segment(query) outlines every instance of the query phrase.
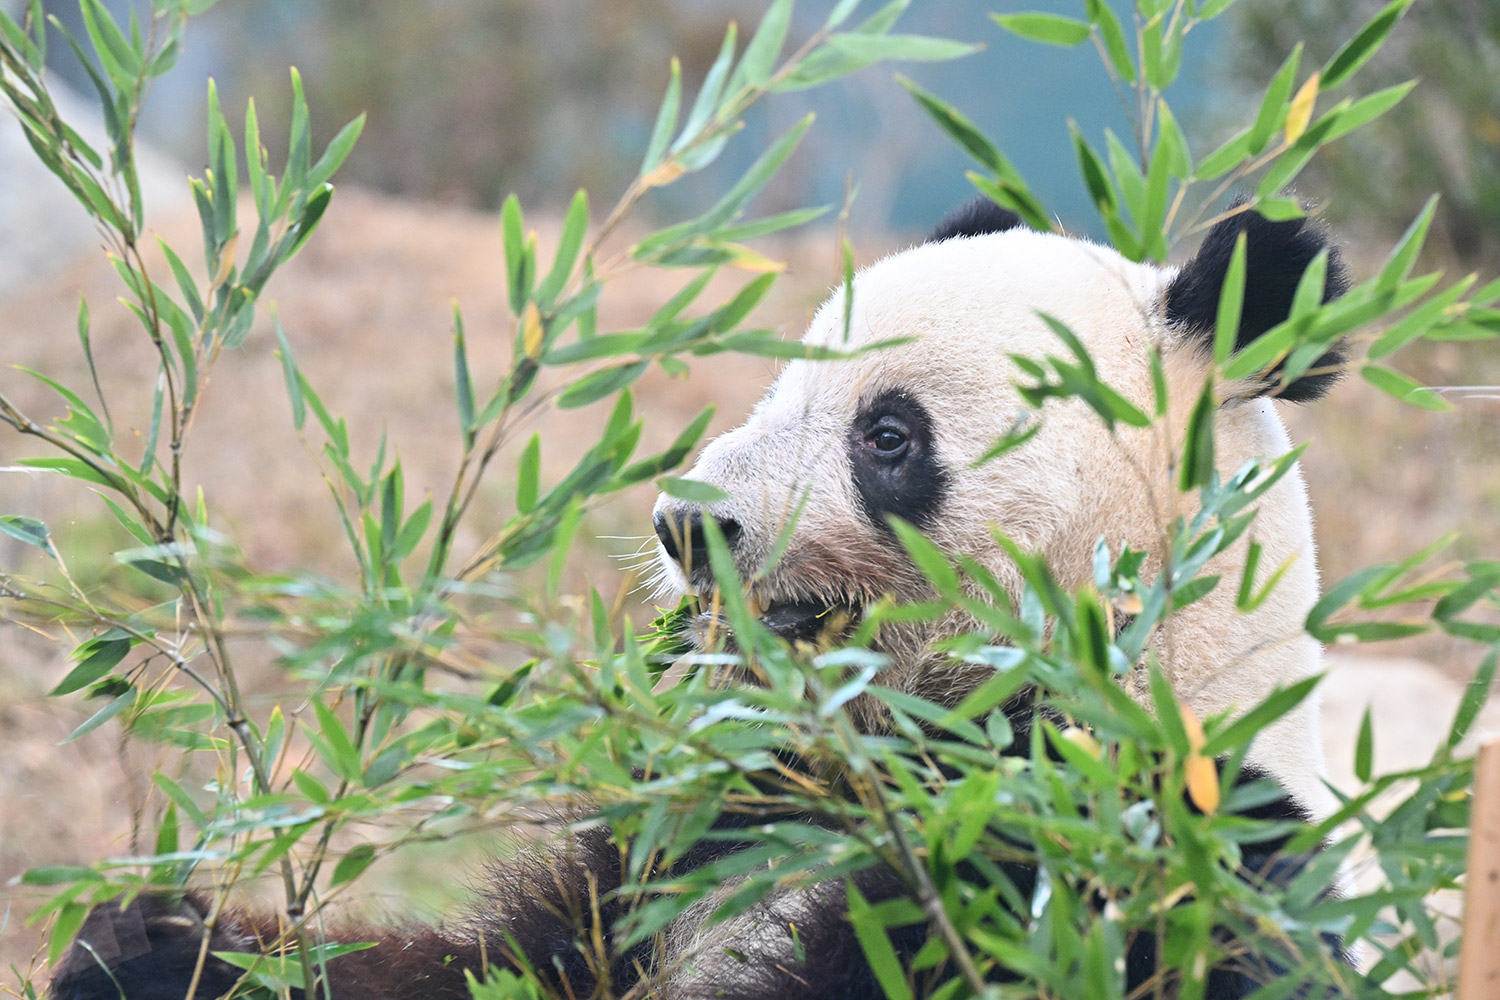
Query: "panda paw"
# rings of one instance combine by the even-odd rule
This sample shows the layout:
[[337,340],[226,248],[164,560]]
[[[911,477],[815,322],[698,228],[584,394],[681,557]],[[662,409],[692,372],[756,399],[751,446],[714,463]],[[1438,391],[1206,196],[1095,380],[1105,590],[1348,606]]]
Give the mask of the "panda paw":
[[[122,906],[117,902],[103,903],[90,911],[73,943],[57,966],[49,991],[53,1000],[202,1000],[226,994],[240,978],[241,971],[213,956],[213,951],[247,951],[246,944],[232,928],[223,925],[211,929],[205,921],[210,910],[205,898],[146,892]],[[190,992],[196,974],[196,989]]]

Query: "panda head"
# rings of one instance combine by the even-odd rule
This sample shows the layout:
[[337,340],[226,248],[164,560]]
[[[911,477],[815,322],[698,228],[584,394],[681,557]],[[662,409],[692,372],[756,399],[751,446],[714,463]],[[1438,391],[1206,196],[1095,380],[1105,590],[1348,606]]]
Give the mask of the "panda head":
[[[1178,269],[1135,263],[1088,241],[1025,229],[1013,213],[979,202],[950,215],[927,242],[884,259],[856,274],[849,306],[841,288],[816,312],[803,342],[855,357],[790,362],[744,425],[712,441],[686,476],[715,485],[730,498],[703,506],[663,496],[654,510],[663,574],[680,589],[708,595],[714,585],[700,523],[715,519],[763,623],[789,641],[811,640],[880,599],[921,600],[928,589],[890,527],[894,517],[916,526],[951,557],[965,556],[985,566],[1015,597],[1022,589],[1019,572],[995,540],[994,528],[1043,556],[1066,588],[1088,585],[1096,540],[1159,553],[1167,524],[1197,502],[1173,486],[1186,416],[1209,378],[1218,297],[1238,233],[1247,237],[1247,276],[1239,342],[1245,344],[1287,317],[1299,279],[1318,252],[1329,250],[1325,298],[1339,293],[1346,282],[1342,263],[1321,227],[1305,219],[1274,223],[1243,211],[1213,227],[1194,258]],[[1153,646],[1180,696],[1201,715],[1257,704],[1272,689],[1319,669],[1319,648],[1301,629],[1318,588],[1306,492],[1295,469],[1262,498],[1252,531],[1205,570],[1237,582],[1250,536],[1260,543],[1262,573],[1292,565],[1269,599],[1249,615],[1236,610],[1231,582],[1172,616]],[[979,461],[1029,410],[1017,390],[1017,359],[1067,355],[1043,314],[1066,324],[1086,347],[1101,380],[1150,413],[1153,352],[1160,351],[1169,386],[1168,417],[1148,428],[1108,427],[1081,399],[1050,400],[1039,415],[1039,429],[1025,444],[990,461]],[[1225,475],[1252,458],[1275,458],[1291,447],[1269,396],[1301,402],[1323,394],[1337,375],[1336,350],[1286,386],[1274,373],[1218,389],[1221,403],[1215,426],[1217,462]],[[956,704],[983,676],[933,650],[933,642],[974,624],[956,611],[940,622],[883,628],[877,641],[890,660],[881,683],[946,704]],[[1279,778],[1306,776],[1303,801],[1320,798],[1315,708],[1307,702],[1301,714],[1282,721],[1290,730],[1257,762]],[[883,713],[875,704],[858,706],[863,725],[879,729]]]

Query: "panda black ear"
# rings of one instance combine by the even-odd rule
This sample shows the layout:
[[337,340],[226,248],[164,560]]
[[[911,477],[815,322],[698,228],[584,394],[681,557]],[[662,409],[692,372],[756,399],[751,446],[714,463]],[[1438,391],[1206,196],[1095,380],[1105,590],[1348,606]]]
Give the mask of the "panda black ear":
[[988,197],[980,196],[949,212],[928,237],[928,242],[940,242],[954,237],[974,236],[1003,232],[1023,225],[1020,215],[998,205]]
[[[1348,270],[1325,225],[1306,217],[1274,222],[1251,210],[1234,215],[1211,228],[1197,254],[1172,277],[1166,296],[1167,321],[1210,350],[1222,287],[1237,238],[1242,231],[1247,238],[1245,292],[1235,349],[1241,349],[1288,317],[1297,285],[1314,257],[1327,248],[1328,254],[1323,300],[1327,302],[1341,295],[1349,286]],[[1339,378],[1345,350],[1338,343],[1312,364],[1310,373],[1275,392],[1278,398],[1294,402],[1310,401],[1324,395]],[[1274,369],[1267,373],[1267,392],[1274,391],[1278,385]]]

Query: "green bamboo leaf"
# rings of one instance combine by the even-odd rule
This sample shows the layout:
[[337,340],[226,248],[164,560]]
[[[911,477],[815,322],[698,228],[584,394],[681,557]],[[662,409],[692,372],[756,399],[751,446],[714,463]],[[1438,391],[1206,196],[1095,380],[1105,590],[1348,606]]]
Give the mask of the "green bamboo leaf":
[[917,528],[899,518],[891,517],[888,521],[914,564],[943,597],[956,597],[959,591],[959,576],[947,556]]
[[1374,360],[1392,353],[1415,339],[1431,332],[1474,283],[1478,276],[1470,274],[1409,313],[1379,336],[1369,348],[1368,358]]
[[195,826],[201,830],[206,826],[208,821],[206,816],[193,800],[190,794],[175,779],[157,770],[150,775],[152,782],[170,801],[180,812],[188,816]]
[[918,102],[928,116],[979,163],[998,177],[1013,180],[1019,179],[1019,173],[988,139],[965,116],[949,105],[903,76],[898,76],[897,80]]
[[761,301],[776,279],[776,273],[768,273],[756,277],[746,284],[731,301],[715,310],[708,319],[707,330],[713,333],[725,333],[736,328]]
[[1043,205],[1023,182],[1019,184],[992,180],[971,171],[965,174],[971,184],[979,191],[1001,206],[1017,212],[1029,227],[1039,232],[1053,231],[1056,227],[1054,222]]
[[884,61],[945,61],[963,57],[982,50],[982,45],[926,36],[853,33],[840,33],[829,37],[827,44],[835,52],[864,65]]
[[1230,382],[1266,371],[1291,350],[1296,341],[1298,325],[1284,322],[1267,331],[1235,354],[1223,368],[1222,375],[1225,380]]
[[1164,100],[1158,102],[1159,137],[1158,142],[1166,149],[1167,167],[1172,176],[1182,180],[1190,179],[1193,175],[1192,160],[1185,134],[1167,104]]
[[552,267],[547,276],[537,288],[536,298],[541,309],[548,311],[565,286],[572,272],[586,232],[588,221],[588,200],[586,191],[579,190],[572,200],[564,221]]
[[681,102],[681,69],[679,60],[674,57],[671,61],[668,87],[660,106],[638,175],[643,177],[652,173],[661,162],[676,124]]
[[1322,79],[1321,86],[1323,90],[1332,90],[1351,78],[1380,47],[1397,21],[1411,5],[1414,0],[1392,0],[1331,58],[1321,74]]
[[[335,189],[331,184],[324,182],[309,194],[302,210],[296,217],[286,235],[279,244],[274,264],[278,266],[288,260],[300,250],[318,226],[330,203]],[[253,279],[254,291],[258,292],[270,274],[268,270]]]
[[1298,43],[1284,61],[1270,82],[1265,93],[1256,118],[1246,135],[1246,152],[1251,155],[1258,155],[1263,151],[1271,138],[1281,127],[1285,120],[1302,51],[1302,44]]
[[38,548],[52,556],[50,532],[45,523],[39,520],[18,515],[0,516],[0,531],[27,544]]
[[364,871],[374,861],[376,856],[373,847],[367,844],[358,844],[346,851],[335,866],[330,882],[330,888],[351,881]]
[[1436,602],[1432,612],[1434,618],[1445,621],[1450,620],[1470,607],[1480,599],[1496,594],[1497,585],[1500,585],[1500,567],[1492,566],[1483,571],[1477,571],[1471,567],[1470,572],[1475,574],[1470,580],[1445,594]]
[[829,30],[836,28],[846,20],[863,0],[839,0],[826,19],[824,27]]
[[1289,311],[1289,320],[1295,321],[1306,317],[1318,309],[1322,302],[1326,285],[1329,250],[1325,247],[1317,253],[1304,270],[1298,282]]
[[1500,657],[1500,648],[1492,648],[1467,686],[1448,733],[1445,745],[1450,750],[1456,748],[1467,733],[1480,712],[1491,696]]
[[323,153],[310,169],[304,183],[306,189],[314,189],[328,182],[345,161],[353,149],[361,134],[366,121],[366,115],[361,113],[342,128],[326,146]]
[[1373,729],[1371,709],[1368,705],[1363,714],[1357,736],[1354,761],[1354,771],[1357,778],[1362,782],[1370,781],[1372,773],[1373,743]]
[[706,482],[678,477],[660,477],[656,483],[664,493],[675,498],[701,504],[710,504],[732,499],[731,495],[718,487]]
[[306,405],[303,391],[305,382],[302,378],[294,360],[288,339],[274,309],[272,315],[273,326],[280,346],[276,353],[281,362],[285,385],[292,408],[294,428],[301,432],[305,421]]
[[68,884],[78,882],[104,882],[104,876],[94,869],[78,866],[53,865],[31,868],[22,873],[19,879],[20,884],[42,886]]
[[92,382],[104,416],[109,439],[113,437],[113,423],[99,378],[97,368],[92,350],[90,333],[91,327],[89,310],[86,299],[80,297],[76,323],[76,327],[81,346],[90,374]]
[[320,749],[325,763],[344,780],[357,785],[361,774],[359,750],[354,744],[342,722],[331,709],[318,700],[314,700],[313,705],[319,724],[319,730],[322,737]]
[[539,434],[534,433],[520,456],[517,467],[516,496],[516,506],[519,513],[526,514],[536,509],[539,493],[541,439]]
[[404,560],[415,550],[429,526],[433,512],[433,499],[429,495],[413,512],[402,526],[391,551],[390,558],[393,563]]
[[67,744],[96,729],[134,704],[137,692],[134,686],[126,684],[123,693],[116,694],[111,701],[75,729],[60,742]]
[[1216,365],[1223,366],[1228,362],[1236,347],[1242,314],[1246,276],[1247,234],[1242,230],[1237,236],[1221,289],[1216,318],[1214,341],[1214,360]]
[[103,68],[119,90],[126,91],[131,89],[142,68],[142,55],[138,46],[133,46],[99,0],[81,0],[79,7],[86,31]]
[[210,79],[208,103],[208,131],[211,177],[209,177],[213,208],[214,265],[212,269],[215,274],[222,272],[225,266],[220,264],[219,255],[230,246],[230,239],[237,231],[236,203],[238,184],[238,160],[232,136],[222,113],[215,83]]
[[110,630],[81,644],[73,654],[79,664],[47,694],[50,698],[72,693],[102,678],[122,661],[136,641],[133,637],[119,629]]
[[1351,132],[1382,116],[1403,100],[1416,85],[1417,81],[1411,81],[1385,88],[1354,101],[1345,100],[1331,109],[1324,117],[1336,119],[1322,132],[1322,140],[1325,144]]
[[1122,25],[1106,0],[1088,0],[1086,5],[1089,19],[1099,34],[1113,70],[1122,81],[1133,81],[1136,76],[1136,70]]
[[267,172],[267,154],[262,141],[254,98],[247,102],[244,133],[244,147],[247,170],[247,178],[256,203],[258,214],[264,218],[270,214],[274,200],[274,180]]
[[912,1000],[912,994],[900,961],[886,931],[884,923],[856,887],[853,878],[845,881],[850,920],[866,960],[888,1000]]
[[1249,129],[1236,134],[1219,147],[1204,157],[1194,168],[1193,180],[1212,180],[1240,166],[1250,154],[1249,146],[1250,134]]
[[591,374],[572,384],[558,396],[557,405],[564,409],[581,407],[610,395],[631,384],[644,373],[649,364],[646,360],[614,366]]
[[1393,370],[1379,365],[1368,364],[1361,367],[1361,375],[1369,383],[1392,397],[1426,410],[1443,411],[1450,410],[1453,406],[1435,392],[1409,377]]
[[1117,212],[1119,199],[1109,174],[1097,154],[1083,136],[1075,123],[1070,122],[1069,126],[1082,175],[1092,200],[1101,213],[1113,214]]
[[1171,173],[1170,163],[1172,151],[1168,143],[1159,140],[1152,153],[1147,174],[1147,192],[1142,216],[1137,219],[1138,227],[1144,238],[1146,252],[1153,260],[1164,261],[1168,252],[1164,229],[1168,200],[1168,192]]
[[542,358],[543,363],[550,365],[563,365],[634,354],[638,353],[648,339],[647,334],[639,331],[599,335],[549,350]]
[[1257,187],[1257,198],[1267,199],[1283,191],[1310,161],[1317,151],[1318,144],[1312,130],[1308,131],[1298,143],[1279,157],[1262,178]]
[[652,477],[679,466],[701,438],[714,412],[714,407],[709,406],[699,413],[689,425],[677,436],[669,447],[658,455],[635,463],[624,470],[616,477],[616,482],[621,488]]
[[501,215],[503,245],[508,281],[510,307],[513,314],[520,315],[530,296],[527,277],[524,223],[518,197],[512,192],[503,203]]
[[737,26],[731,21],[727,29],[718,54],[707,74],[677,140],[671,146],[671,152],[678,152],[698,137],[718,106],[736,49]]
[[74,458],[48,457],[44,458],[19,458],[15,464],[28,467],[55,471],[73,478],[118,490],[122,487],[122,482],[111,477],[98,467]]
[[285,212],[290,205],[294,193],[306,190],[306,180],[310,167],[311,160],[309,115],[300,73],[293,67],[290,71],[290,78],[293,94],[291,124],[289,130],[287,161],[283,174],[282,188],[275,207],[275,214]]
[[1307,698],[1322,679],[1320,674],[1296,682],[1284,688],[1279,688],[1263,701],[1208,738],[1200,753],[1207,757],[1216,757],[1247,746],[1254,736],[1276,720],[1286,715]]
[[775,68],[776,60],[785,42],[791,19],[793,0],[774,0],[764,15],[726,87],[726,94],[737,95],[744,87],[759,88],[766,84]]
[[729,242],[742,242],[803,225],[824,215],[832,209],[830,205],[792,210],[749,222],[723,228],[718,231],[719,238]]
[[1213,424],[1218,404],[1211,378],[1205,384],[1194,407],[1186,428],[1178,487],[1184,493],[1211,482],[1216,469]]
[[1377,282],[1378,289],[1383,292],[1389,292],[1407,278],[1423,246],[1437,206],[1438,196],[1434,194],[1429,197],[1420,213],[1407,228],[1398,242],[1392,249],[1380,271]]
[[1073,47],[1086,40],[1090,34],[1090,24],[1071,18],[1047,13],[1029,12],[1008,15],[990,14],[991,18],[1003,28],[1020,37],[1032,41],[1066,47]]
[[158,827],[155,842],[155,853],[159,856],[175,854],[179,849],[179,829],[177,809],[173,804],[169,802]]
[[698,237],[708,234],[717,235],[716,231],[737,219],[747,203],[774,175],[795,149],[813,120],[809,114],[785,133],[763,153],[728,191],[704,214],[693,220],[663,229],[644,238],[630,250],[635,260],[655,260],[675,248],[683,247]]
[[464,325],[461,312],[456,302],[452,305],[453,319],[454,367],[455,401],[465,451],[473,447],[476,432],[474,386],[468,361]]

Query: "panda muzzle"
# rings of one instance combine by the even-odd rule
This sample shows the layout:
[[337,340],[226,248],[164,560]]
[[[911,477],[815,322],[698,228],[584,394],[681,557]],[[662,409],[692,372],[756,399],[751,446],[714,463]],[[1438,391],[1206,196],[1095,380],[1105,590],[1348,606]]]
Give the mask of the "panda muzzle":
[[804,643],[817,644],[819,640],[841,635],[857,616],[855,609],[847,606],[832,606],[823,602],[785,602],[768,605],[760,617],[761,622],[771,632],[789,643]]

